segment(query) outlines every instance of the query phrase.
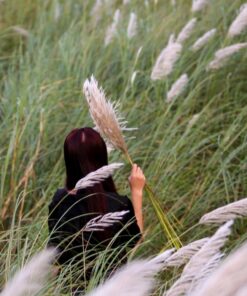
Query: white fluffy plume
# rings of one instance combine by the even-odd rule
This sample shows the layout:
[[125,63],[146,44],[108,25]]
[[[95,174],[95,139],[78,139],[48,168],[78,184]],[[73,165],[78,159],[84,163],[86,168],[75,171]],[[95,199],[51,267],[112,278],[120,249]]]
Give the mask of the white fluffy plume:
[[207,68],[207,70],[213,70],[218,69],[224,66],[230,58],[233,55],[239,51],[244,48],[247,48],[247,43],[237,43],[239,44],[234,44],[230,46],[224,48],[217,51],[216,51],[215,55],[214,60],[210,62]]
[[91,187],[96,184],[99,183],[107,178],[113,174],[113,172],[123,166],[123,163],[113,163],[102,167],[97,170],[90,173],[83,178],[79,180],[76,184],[75,189],[81,189]]
[[21,270],[16,273],[12,279],[8,281],[4,289],[0,294],[2,296],[32,296],[39,292],[42,288],[44,284],[45,280],[48,275],[50,271],[50,267],[51,263],[54,258],[56,253],[54,249],[46,249],[35,255],[32,258]]
[[167,259],[165,266],[166,267],[173,267],[180,266],[187,263],[194,254],[196,253],[204,246],[207,241],[208,243],[209,238],[205,238],[198,240],[191,243],[179,249]]
[[127,211],[123,211],[111,212],[104,215],[100,215],[94,218],[87,222],[82,231],[84,232],[95,231],[104,231],[105,228],[111,226],[116,222],[121,221],[124,215],[129,212],[128,209]]
[[209,0],[193,0],[192,7],[192,12],[197,12],[202,10],[209,4]]
[[247,198],[245,198],[238,201],[234,202],[222,207],[216,209],[208,213],[203,216],[202,217],[199,222],[201,224],[221,224],[226,222],[226,221],[240,217],[244,217],[247,216]]
[[190,20],[183,28],[179,34],[176,41],[177,42],[181,44],[183,44],[191,35],[195,27],[197,20],[198,19],[194,18]]
[[[223,262],[210,276],[206,281],[204,281],[200,287],[194,291],[191,296],[234,296],[247,295],[247,285],[246,287],[247,279],[247,244],[245,243],[244,245],[232,254],[227,257]],[[244,292],[246,294],[239,294]]]
[[212,29],[207,32],[202,36],[194,43],[192,47],[192,51],[196,52],[197,51],[199,50],[209,42],[215,35],[217,31],[215,28],[213,29]]
[[102,14],[104,6],[103,0],[96,0],[94,4],[90,13],[90,15],[92,18],[94,25],[97,25],[100,20],[101,20],[102,16]]
[[84,93],[89,106],[89,111],[98,131],[99,131],[101,135],[111,142],[111,143],[115,148],[119,149],[125,153],[127,152],[127,147],[124,139],[122,133],[122,129],[126,127],[126,121],[122,121],[122,119],[118,113],[118,104],[113,104],[108,100],[106,98],[103,89],[98,87],[98,83],[92,75],[91,79],[85,81],[83,88]]
[[120,10],[118,9],[117,9],[114,14],[114,16],[112,24],[107,28],[105,38],[105,46],[109,45],[113,39],[116,35],[117,33],[117,29],[121,16]]
[[168,93],[167,92],[167,97],[166,101],[169,102],[173,101],[173,100],[181,94],[185,89],[188,83],[188,78],[187,74],[182,74],[178,79],[172,86]]
[[168,258],[171,254],[173,250],[168,250],[162,254],[150,260],[145,260],[135,261],[127,264],[118,270],[111,278],[91,292],[86,296],[127,296],[147,296],[151,292],[154,287],[155,283],[155,275],[161,270],[166,258]]
[[198,114],[194,114],[191,119],[190,119],[188,123],[188,127],[189,129],[193,127],[195,125],[199,118],[201,114],[202,113],[196,113]]
[[182,46],[180,43],[174,42],[174,35],[171,35],[168,44],[166,48],[164,48],[158,57],[152,71],[151,75],[151,79],[154,80],[158,80],[163,78],[169,75],[173,70],[174,66],[176,62],[180,56],[182,50]]
[[127,35],[129,39],[133,38],[137,33],[137,15],[135,13],[131,12],[129,21],[127,31]]
[[245,5],[244,4],[243,9],[241,9],[239,14],[230,26],[229,30],[228,31],[228,37],[232,37],[240,35],[247,27],[247,5]]
[[30,35],[29,31],[28,31],[25,29],[19,26],[13,26],[12,29],[14,32],[26,38],[28,38]]
[[[164,293],[165,296],[169,296],[186,295],[192,288],[198,284],[198,275],[203,273],[202,272],[205,266],[209,261],[214,259],[220,256],[220,250],[224,244],[231,231],[230,228],[234,221],[229,221],[219,228],[216,232],[202,247],[191,259],[187,264],[184,269],[180,277],[167,292]],[[200,279],[203,279],[201,274]]]

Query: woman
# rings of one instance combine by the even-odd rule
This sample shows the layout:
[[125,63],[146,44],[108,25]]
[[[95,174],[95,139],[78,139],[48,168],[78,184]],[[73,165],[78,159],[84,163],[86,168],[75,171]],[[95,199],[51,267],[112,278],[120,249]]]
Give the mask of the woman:
[[[99,254],[107,249],[115,250],[113,249],[121,248],[115,261],[113,260],[109,269],[112,271],[117,265],[126,261],[126,247],[134,247],[140,238],[143,230],[142,201],[143,188],[145,184],[145,178],[141,169],[134,163],[129,179],[132,202],[125,196],[118,195],[112,178],[110,177],[100,183],[89,188],[76,191],[74,188],[78,180],[84,177],[89,173],[94,171],[108,164],[106,144],[98,132],[88,127],[72,130],[66,138],[64,145],[64,157],[66,169],[66,177],[65,188],[57,190],[49,207],[49,218],[48,222],[50,235],[49,245],[56,246],[59,252],[58,261],[60,265],[76,265],[83,269],[87,266],[84,278],[79,280],[89,280],[94,268],[93,264],[89,265]],[[83,232],[79,232],[87,222],[98,215],[123,210],[128,210],[128,213],[124,215],[120,223],[115,223],[103,231]]]

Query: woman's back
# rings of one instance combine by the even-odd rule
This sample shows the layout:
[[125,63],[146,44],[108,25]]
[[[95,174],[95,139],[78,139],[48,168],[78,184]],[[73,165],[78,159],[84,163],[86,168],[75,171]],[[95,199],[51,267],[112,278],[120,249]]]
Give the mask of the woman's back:
[[60,264],[68,263],[75,258],[80,259],[86,251],[96,250],[98,251],[103,250],[110,242],[110,248],[115,248],[123,246],[133,247],[140,238],[141,237],[140,230],[137,224],[132,204],[130,200],[125,196],[121,196],[116,193],[106,192],[103,198],[106,198],[107,212],[114,212],[126,210],[129,211],[123,217],[120,222],[116,222],[102,231],[84,232],[81,231],[87,222],[102,213],[92,212],[88,212],[88,203],[94,199],[94,194],[88,195],[84,190],[80,190],[75,194],[69,194],[66,189],[58,189],[54,196],[52,201],[49,206],[49,218],[48,220],[50,235],[49,245],[57,246],[59,250],[59,255],[58,260]]

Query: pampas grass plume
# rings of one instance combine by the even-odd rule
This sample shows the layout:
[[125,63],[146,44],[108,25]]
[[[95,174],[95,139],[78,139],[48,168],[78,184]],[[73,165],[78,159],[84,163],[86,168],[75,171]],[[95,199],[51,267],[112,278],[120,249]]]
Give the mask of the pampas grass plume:
[[91,18],[92,16],[93,24],[96,25],[97,25],[100,20],[102,16],[103,4],[103,0],[96,0],[94,6],[93,5],[92,9],[90,13]]
[[167,95],[167,99],[166,100],[168,103],[172,101],[182,93],[186,87],[188,83],[188,78],[187,74],[182,74],[178,79],[172,86]]
[[245,5],[244,4],[243,9],[241,9],[239,14],[230,26],[229,30],[228,31],[228,37],[234,37],[240,35],[247,27],[247,5]]
[[[164,296],[170,296],[185,295],[192,289],[197,285],[201,284],[200,283],[199,279],[202,280],[203,279],[202,275],[202,271],[207,263],[212,259],[218,258],[218,256],[221,256],[219,252],[222,247],[225,243],[228,236],[230,235],[231,231],[230,229],[234,221],[229,221],[219,228],[216,232],[202,247],[190,260],[185,267],[180,277],[172,286],[169,290],[164,293]],[[200,273],[200,278],[197,277]]]
[[39,292],[42,288],[44,284],[45,280],[47,276],[50,271],[50,265],[55,256],[56,252],[55,249],[46,249],[35,255],[32,258],[22,269],[15,274],[13,278],[9,280],[3,290],[0,294],[2,296],[32,296]]
[[207,241],[208,243],[209,238],[204,238],[199,240],[198,240],[191,243],[181,248],[176,252],[172,255],[170,256],[166,262],[165,267],[175,267],[180,266],[188,262],[190,258],[202,248],[202,246],[204,246]]
[[162,254],[150,260],[144,260],[134,261],[127,264],[115,272],[114,275],[103,284],[99,286],[86,296],[128,296],[148,296],[154,287],[156,282],[155,275],[162,269],[163,263],[171,254],[174,250],[168,250]]
[[126,213],[130,212],[127,210],[128,211],[123,211],[111,212],[104,215],[100,215],[92,219],[86,223],[82,230],[83,232],[98,231],[104,231],[105,228],[111,226],[116,222],[120,221]]
[[215,28],[207,32],[203,35],[194,43],[192,47],[192,51],[196,52],[197,51],[199,50],[209,42],[215,35],[217,31]]
[[127,147],[124,139],[122,133],[122,128],[126,128],[125,127],[126,122],[123,122],[118,114],[118,110],[117,109],[118,105],[116,103],[115,105],[106,99],[103,89],[98,87],[98,83],[92,75],[91,79],[85,81],[83,88],[84,93],[89,106],[89,111],[98,131],[99,131],[101,135],[108,139],[114,147],[122,151],[127,155]]
[[117,9],[114,14],[113,21],[111,25],[107,28],[105,39],[105,46],[109,45],[115,36],[116,36],[117,32],[118,23],[119,23],[121,16],[120,10],[118,9]]
[[194,18],[190,20],[184,27],[179,34],[176,41],[177,42],[181,44],[183,44],[191,35],[193,31],[196,24],[197,20],[198,19]]
[[233,55],[239,51],[244,48],[247,48],[247,43],[237,43],[239,44],[234,44],[230,46],[224,48],[217,51],[215,54],[214,60],[210,62],[207,68],[207,70],[215,70],[220,68],[224,66],[230,58]]
[[30,35],[29,31],[28,31],[25,29],[19,26],[13,26],[12,29],[14,32],[26,38],[28,38]]
[[223,262],[210,276],[207,280],[202,283],[190,296],[219,296],[241,295],[240,293],[246,292],[241,296],[246,295],[247,291],[247,266],[246,262],[247,254],[247,244],[245,243],[244,245],[232,254],[227,257]]
[[151,75],[151,79],[154,80],[158,80],[163,78],[169,75],[173,70],[174,66],[176,62],[180,56],[182,50],[182,46],[181,44],[174,41],[174,35],[171,35],[167,46],[168,47],[164,48],[158,57],[152,71]]
[[199,223],[202,224],[221,224],[226,222],[226,221],[240,217],[244,217],[247,216],[247,198],[245,198],[238,201],[234,202],[222,207],[216,209],[206,214],[200,219]]
[[127,30],[127,35],[129,39],[132,39],[136,34],[137,36],[137,16],[136,14],[132,12],[130,15],[130,17]]
[[202,113],[196,113],[198,114],[194,114],[191,119],[190,119],[188,123],[188,127],[189,129],[193,127],[198,120],[201,114]]
[[90,173],[83,178],[78,181],[75,186],[75,189],[81,189],[91,187],[98,183],[99,183],[106,179],[113,174],[113,172],[123,166],[123,163],[113,163],[102,167],[97,170]]
[[192,12],[197,12],[202,10],[208,5],[209,1],[210,0],[193,0],[192,7]]

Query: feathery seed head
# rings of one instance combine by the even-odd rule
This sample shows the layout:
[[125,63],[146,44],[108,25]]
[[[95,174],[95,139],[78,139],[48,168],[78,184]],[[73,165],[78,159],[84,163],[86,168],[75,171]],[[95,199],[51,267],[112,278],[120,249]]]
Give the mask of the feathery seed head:
[[167,100],[166,100],[168,103],[172,101],[182,93],[186,87],[188,83],[188,78],[187,74],[184,74],[179,77],[179,78],[172,86],[167,95]]
[[192,7],[192,12],[198,12],[202,10],[209,4],[209,0],[193,0]]
[[126,122],[122,120],[122,119],[118,114],[118,104],[113,104],[108,100],[106,98],[103,89],[98,87],[98,83],[92,75],[91,79],[85,81],[83,88],[84,93],[89,106],[89,110],[92,118],[97,128],[101,135],[109,140],[115,148],[119,149],[125,153],[127,153],[127,147],[124,138],[122,134],[122,129],[125,128]]
[[238,201],[234,202],[222,207],[216,209],[206,214],[200,219],[199,223],[202,224],[221,224],[226,222],[226,221],[234,219],[239,217],[243,217],[247,216],[247,198],[245,198]]
[[196,52],[197,51],[200,49],[210,41],[215,35],[217,31],[215,28],[207,32],[202,36],[194,43],[192,47],[192,51]]
[[75,189],[81,189],[91,187],[98,183],[99,183],[106,179],[113,174],[113,172],[123,166],[123,163],[113,163],[102,167],[95,171],[90,173],[83,178],[79,180],[76,184]]
[[56,250],[51,248],[43,251],[33,256],[29,262],[19,271],[15,274],[13,278],[9,280],[0,295],[3,296],[31,296],[37,294],[41,289],[48,274],[50,270],[51,264],[56,254]]
[[182,44],[190,37],[193,31],[196,24],[197,20],[198,19],[194,18],[190,20],[184,27],[179,34],[177,38],[176,42]]
[[182,46],[180,43],[174,42],[174,35],[171,35],[169,39],[167,47],[163,49],[159,56],[158,57],[152,71],[151,75],[151,79],[154,80],[158,80],[163,78],[169,75],[173,70],[174,66],[176,62],[180,56],[182,50]]
[[207,70],[215,70],[220,68],[224,66],[230,58],[233,55],[239,51],[244,48],[247,48],[247,43],[237,43],[239,44],[234,44],[230,46],[224,48],[217,51],[216,51],[215,55],[214,60],[210,62],[207,68]]
[[230,26],[227,36],[231,38],[240,35],[247,27],[247,4],[243,4],[241,8],[239,14]]
[[129,24],[128,23],[127,34],[128,38],[131,39],[136,35],[137,35],[137,16],[136,14],[132,12],[130,15]]

